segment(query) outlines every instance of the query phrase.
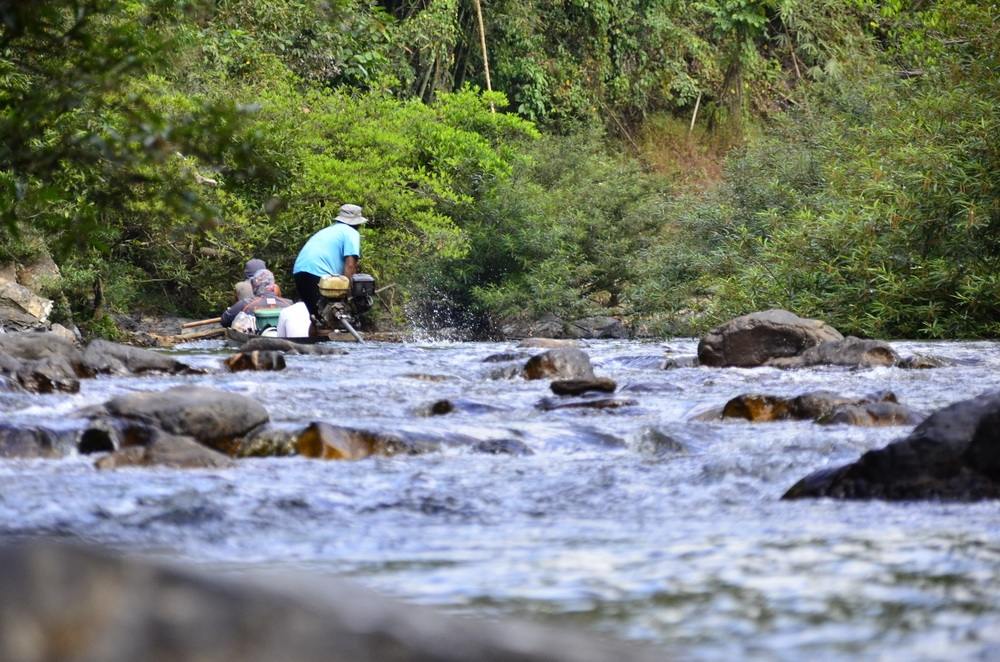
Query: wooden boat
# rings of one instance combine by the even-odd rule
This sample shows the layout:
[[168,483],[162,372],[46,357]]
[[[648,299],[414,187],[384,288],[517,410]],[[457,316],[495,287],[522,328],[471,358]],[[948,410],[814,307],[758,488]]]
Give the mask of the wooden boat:
[[[330,331],[318,336],[302,338],[283,338],[278,340],[285,340],[295,343],[307,345],[337,342],[342,343],[356,343],[357,341],[352,335],[346,332],[340,332]],[[363,334],[365,342],[401,342],[405,340],[405,334],[396,332],[372,332]],[[263,337],[244,333],[227,327],[224,338],[232,344],[236,344],[240,346],[253,339]]]
[[[292,338],[281,338],[281,340],[285,340],[299,344],[313,344],[331,342],[343,342],[356,343],[357,341],[350,333],[331,333],[312,337]],[[225,331],[225,338],[232,343],[242,345],[256,338],[269,337],[244,333],[228,327]],[[271,337],[278,339],[276,335]]]

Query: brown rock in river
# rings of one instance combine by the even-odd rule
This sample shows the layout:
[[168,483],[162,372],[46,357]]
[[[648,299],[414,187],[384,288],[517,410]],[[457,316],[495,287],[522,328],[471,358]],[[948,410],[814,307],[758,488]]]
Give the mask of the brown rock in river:
[[[817,391],[793,397],[759,394],[749,394],[737,396],[726,403],[721,412],[721,418],[740,418],[753,422],[763,422],[787,420],[814,420],[820,423],[832,424],[837,423],[866,426],[913,425],[923,420],[923,416],[896,401],[896,396],[890,392],[881,392],[862,398],[849,398],[825,391]],[[710,417],[699,420],[712,420]]]
[[299,434],[295,445],[298,454],[309,458],[333,460],[360,460],[374,455],[381,456],[389,456],[419,453],[434,449],[433,445],[428,445],[420,442],[412,443],[402,436],[337,426],[316,421]]
[[791,407],[788,399],[777,396],[754,394],[740,395],[727,402],[721,414],[722,418],[741,418],[754,422],[763,422],[781,420],[785,420],[791,417]]
[[550,378],[555,379],[594,379],[593,369],[588,355],[579,349],[563,348],[561,349],[552,349],[533,357],[526,362],[523,371],[524,378],[529,380]]
[[285,369],[286,365],[284,355],[276,351],[252,351],[238,353],[226,359],[224,363],[232,372],[245,371],[276,371]]

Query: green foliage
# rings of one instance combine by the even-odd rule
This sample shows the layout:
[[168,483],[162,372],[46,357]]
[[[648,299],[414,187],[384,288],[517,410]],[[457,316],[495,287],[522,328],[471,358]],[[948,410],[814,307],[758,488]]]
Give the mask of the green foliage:
[[899,53],[905,67],[922,68],[915,78],[890,71],[856,84],[852,102],[834,113],[802,111],[776,135],[751,147],[733,163],[731,183],[721,198],[733,209],[718,232],[719,274],[704,281],[715,293],[714,306],[718,317],[776,305],[829,320],[843,330],[869,336],[960,337],[1000,333],[994,310],[1000,292],[997,271],[1000,252],[1000,84],[988,72],[997,70],[997,20],[980,6],[952,1],[907,18],[910,26],[896,35],[905,43]]
[[[775,305],[829,320],[845,331],[882,336],[965,336],[1000,333],[994,312],[1000,289],[1000,173],[997,9],[994,5],[957,0],[928,3],[818,0],[570,0],[562,3],[501,0],[483,5],[494,92],[488,94],[471,0],[273,0],[44,0],[0,5],[0,262],[23,262],[50,247],[63,271],[60,311],[98,332],[111,332],[108,313],[147,309],[209,315],[228,303],[241,263],[252,255],[266,259],[283,284],[300,245],[346,202],[362,204],[371,222],[363,231],[363,266],[383,283],[396,282],[402,299],[440,310],[442,302],[489,324],[518,315],[618,313],[646,331],[694,333],[725,317]],[[610,133],[632,146],[652,112],[686,140],[744,137],[717,185],[700,176],[703,191],[674,188],[607,140]],[[707,121],[687,129],[696,103]]]
[[665,219],[662,203],[667,195],[662,183],[640,172],[634,163],[620,157],[611,157],[597,136],[583,134],[570,138],[547,138],[539,141],[517,166],[513,177],[497,179],[462,225],[470,240],[468,256],[439,265],[428,291],[487,315],[495,323],[510,317],[534,317],[550,311],[579,316],[600,311],[628,314],[641,304],[636,298],[637,273],[635,256],[659,231]]

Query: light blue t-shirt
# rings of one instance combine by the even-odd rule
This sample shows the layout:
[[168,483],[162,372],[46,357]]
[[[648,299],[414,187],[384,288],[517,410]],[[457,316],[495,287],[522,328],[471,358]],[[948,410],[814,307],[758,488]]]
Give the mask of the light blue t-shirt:
[[313,235],[301,249],[293,266],[293,273],[305,272],[318,276],[343,274],[345,257],[350,256],[360,257],[360,234],[355,228],[343,223],[337,222]]

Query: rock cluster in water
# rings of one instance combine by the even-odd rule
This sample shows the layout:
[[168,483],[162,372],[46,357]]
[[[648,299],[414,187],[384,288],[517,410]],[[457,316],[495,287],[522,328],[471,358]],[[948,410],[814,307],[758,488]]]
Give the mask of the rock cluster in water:
[[937,499],[965,501],[1000,498],[1000,393],[992,393],[953,404],[933,414],[905,438],[881,449],[867,452],[855,462],[838,468],[819,471],[804,478],[786,492],[783,498],[828,497],[847,499],[885,499],[892,500]]
[[173,374],[194,372],[190,367],[165,355],[151,351],[101,340],[95,340],[82,350],[64,336],[50,332],[0,334],[0,374],[6,381],[8,388],[21,389],[36,393],[68,392],[75,393],[79,391],[79,380],[102,374],[139,374],[153,372]]
[[812,420],[821,424],[844,424],[864,426],[913,425],[923,420],[923,416],[906,406],[899,403],[893,392],[882,392],[859,398],[850,398],[826,391],[816,391],[792,397],[762,394],[744,394],[731,399],[720,410],[701,415],[697,420],[730,419],[740,419],[752,422],[765,422],[789,420]]
[[[865,368],[885,366],[894,366],[910,368],[927,368],[941,365],[940,361],[930,357],[901,357],[884,341],[843,336],[839,331],[823,321],[803,318],[781,309],[772,309],[735,318],[713,329],[699,341],[697,358],[700,365],[712,367],[759,367],[796,368],[825,365]],[[674,358],[666,362],[664,368],[688,367]]]

